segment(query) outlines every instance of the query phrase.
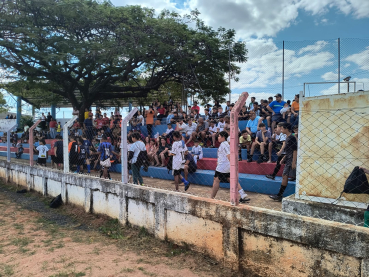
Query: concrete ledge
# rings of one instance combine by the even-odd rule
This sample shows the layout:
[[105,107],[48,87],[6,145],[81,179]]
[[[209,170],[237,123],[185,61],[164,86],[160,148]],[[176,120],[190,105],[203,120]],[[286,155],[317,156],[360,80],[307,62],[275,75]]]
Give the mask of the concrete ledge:
[[357,225],[359,226],[363,226],[365,209],[347,207],[343,206],[328,204],[320,203],[306,200],[296,199],[294,194],[290,196],[285,198],[284,197],[282,204],[282,211],[294,214],[306,216],[323,219],[344,223]]
[[226,202],[198,197],[190,195],[128,184],[75,174],[64,174],[59,171],[41,168],[32,168],[27,165],[0,161],[0,177],[44,194],[61,192],[65,202],[83,206],[87,212],[103,213],[120,220],[122,224],[128,223],[143,227],[160,239],[167,239],[178,244],[186,243],[192,248],[205,253],[224,263],[224,265],[243,272],[244,276],[315,276],[367,276],[369,252],[369,229],[346,224],[243,205],[235,207]]

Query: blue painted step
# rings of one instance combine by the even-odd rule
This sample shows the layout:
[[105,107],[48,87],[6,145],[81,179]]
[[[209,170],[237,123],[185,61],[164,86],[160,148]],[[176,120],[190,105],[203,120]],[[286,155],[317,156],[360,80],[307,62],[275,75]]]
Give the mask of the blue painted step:
[[[24,160],[28,160],[30,159],[30,155],[28,153],[24,153],[23,155],[22,153],[21,159]],[[7,152],[3,151],[0,151],[0,156],[5,156],[5,157],[7,156]],[[38,157],[38,155],[36,154],[34,154],[33,159],[35,161],[37,161]],[[11,152],[11,158],[15,158],[15,153],[13,152]],[[50,155],[47,160],[47,162],[51,162],[51,160]]]
[[[242,174],[239,174],[239,181],[243,189],[246,191],[264,194],[277,194],[279,191],[282,179],[281,177],[278,177],[274,180],[267,179],[264,175]],[[201,185],[212,186],[213,182],[214,175],[214,171],[210,170],[198,170],[194,173],[189,175],[189,179],[190,183]],[[170,171],[169,175],[166,168],[150,167],[146,173],[141,167],[141,175],[145,177],[149,177],[168,180],[175,180]],[[287,196],[291,195],[295,193],[295,182],[289,182],[283,196]],[[221,183],[219,187],[225,188],[229,188],[229,183]]]

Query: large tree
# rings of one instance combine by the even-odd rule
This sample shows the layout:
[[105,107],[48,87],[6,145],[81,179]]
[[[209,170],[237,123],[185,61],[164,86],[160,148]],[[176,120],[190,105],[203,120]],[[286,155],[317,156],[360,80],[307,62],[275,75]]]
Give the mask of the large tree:
[[[234,62],[246,62],[247,51],[243,43],[235,41],[235,31],[220,28],[216,31],[204,24],[199,18],[199,14],[196,10],[189,15],[182,17],[173,12],[163,11],[158,15],[151,9],[134,6],[116,7],[108,2],[85,0],[4,0],[0,7],[0,66],[18,72],[18,78],[8,83],[5,88],[16,94],[22,93],[32,97],[41,97],[45,103],[67,101],[80,112],[93,104],[100,104],[110,99],[145,98],[150,92],[159,90],[168,82],[184,83],[187,93],[198,93],[198,97],[205,102],[214,97],[223,98],[229,91],[226,76],[230,71],[236,81],[239,69]],[[229,68],[229,51],[232,64]]]

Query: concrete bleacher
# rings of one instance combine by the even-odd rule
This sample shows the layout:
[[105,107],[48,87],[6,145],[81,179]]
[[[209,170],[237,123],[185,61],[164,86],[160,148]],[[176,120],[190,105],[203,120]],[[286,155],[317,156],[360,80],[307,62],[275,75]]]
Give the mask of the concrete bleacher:
[[[239,173],[239,180],[241,187],[246,191],[264,194],[277,194],[279,191],[281,183],[281,177],[278,177],[274,180],[267,179],[264,175],[249,174]],[[210,186],[213,184],[214,172],[213,170],[203,170],[199,169],[193,174],[189,174],[189,182],[194,184]],[[148,172],[141,171],[141,176],[148,177],[169,180],[174,180],[172,174],[168,172],[167,168],[149,167]],[[289,182],[289,183],[284,193],[284,196],[288,196],[295,193],[295,182]],[[221,183],[219,187],[225,188],[229,188],[229,183]]]

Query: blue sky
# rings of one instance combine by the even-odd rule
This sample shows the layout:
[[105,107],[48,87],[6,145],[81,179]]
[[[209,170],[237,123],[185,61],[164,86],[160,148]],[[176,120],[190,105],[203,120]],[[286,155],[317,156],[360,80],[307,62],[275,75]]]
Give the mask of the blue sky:
[[[285,100],[290,99],[303,88],[303,82],[338,81],[338,61],[337,38],[341,38],[341,80],[347,76],[351,76],[353,81],[357,81],[357,89],[361,89],[364,85],[365,90],[369,90],[369,0],[224,0],[220,1],[208,0],[178,0],[174,1],[166,0],[110,0],[115,5],[141,5],[146,7],[155,8],[157,12],[166,9],[173,10],[185,14],[194,9],[198,9],[200,13],[200,18],[215,29],[221,26],[236,29],[237,39],[245,41],[249,51],[247,63],[239,65],[242,71],[239,83],[232,82],[232,101],[236,100],[240,92],[247,91],[258,100],[282,92],[282,41],[285,41]],[[309,85],[307,89],[311,95],[316,95],[337,93],[337,85]],[[341,91],[347,91],[347,84],[341,85]],[[349,91],[353,91],[352,85]]]

